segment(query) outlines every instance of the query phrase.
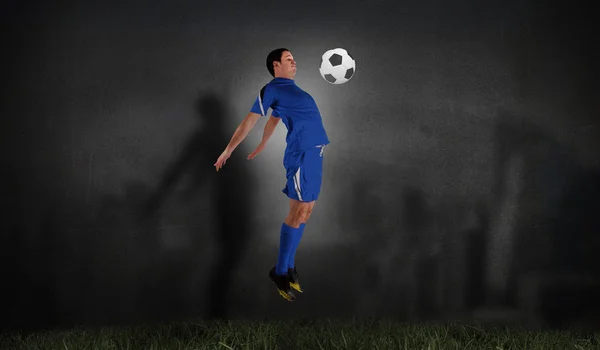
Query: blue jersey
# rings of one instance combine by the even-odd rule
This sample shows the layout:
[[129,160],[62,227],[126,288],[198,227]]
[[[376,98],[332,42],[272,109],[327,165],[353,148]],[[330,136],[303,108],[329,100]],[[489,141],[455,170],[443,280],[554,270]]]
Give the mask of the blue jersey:
[[286,144],[287,142],[286,152],[291,152],[299,150],[306,150],[321,145],[326,145],[330,142],[326,133],[319,110],[312,96],[296,85],[294,80],[279,77],[272,80],[262,88],[250,111],[265,116],[269,108],[271,108],[273,117],[281,118],[287,129]]

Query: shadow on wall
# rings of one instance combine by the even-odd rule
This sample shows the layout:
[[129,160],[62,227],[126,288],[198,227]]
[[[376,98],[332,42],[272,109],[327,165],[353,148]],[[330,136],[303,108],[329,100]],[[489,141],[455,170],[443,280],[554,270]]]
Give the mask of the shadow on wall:
[[[174,191],[177,180],[188,173],[188,185],[181,190],[180,206],[186,207],[196,191],[208,182],[210,188],[205,188],[210,204],[207,217],[213,220],[210,236],[197,232],[191,233],[192,239],[189,243],[193,248],[201,246],[208,240],[214,242],[214,261],[207,270],[211,275],[207,283],[200,283],[208,286],[206,303],[201,311],[208,319],[227,317],[231,294],[236,287],[234,275],[244,257],[253,236],[252,230],[249,225],[253,183],[245,161],[241,158],[241,152],[234,153],[223,169],[216,173],[213,165],[229,141],[232,133],[226,128],[227,115],[225,102],[215,94],[206,94],[199,99],[197,105],[197,114],[204,126],[193,134],[182,152],[170,168],[166,172],[158,187],[148,202],[146,209],[146,213],[157,213],[158,208],[164,203],[169,194]],[[184,261],[171,260],[172,267],[164,266],[170,262],[160,261],[166,278],[172,278],[177,273],[194,267],[196,256],[193,252],[190,257]],[[166,302],[168,310],[187,310],[193,301],[177,304],[177,300],[185,300],[185,298],[176,297]],[[174,289],[186,290],[185,285],[177,284],[180,288],[173,288],[174,281],[162,284],[162,294]],[[188,276],[181,276],[179,282],[185,282]],[[198,294],[193,292],[189,298],[196,299]]]
[[600,305],[593,296],[600,294],[600,275],[598,255],[594,253],[600,245],[597,234],[600,223],[597,213],[600,206],[600,175],[597,170],[587,169],[577,163],[573,150],[559,143],[556,139],[522,117],[506,111],[501,111],[496,128],[496,181],[494,189],[494,217],[489,234],[489,245],[487,249],[487,299],[490,303],[518,309],[532,315],[536,324],[549,327],[600,325],[600,313]]
[[[340,197],[344,230],[358,242],[352,254],[362,263],[352,267],[356,271],[362,271],[355,287],[361,295],[355,311],[357,317],[386,316],[412,320],[462,319],[546,327],[581,326],[599,324],[600,306],[593,296],[600,292],[600,262],[595,252],[600,244],[598,238],[600,197],[598,172],[583,168],[575,162],[572,151],[520,116],[512,116],[501,110],[495,130],[495,185],[490,190],[491,195],[465,197],[444,195],[431,196],[426,188],[411,184],[400,169],[391,169],[375,162],[360,164],[350,177],[351,198]],[[481,311],[495,309],[501,313]]]
[[[509,322],[521,323],[533,314],[545,325],[555,327],[575,324],[600,313],[596,299],[600,275],[597,250],[599,195],[598,173],[583,169],[573,162],[568,150],[533,127],[502,115],[497,126],[497,185],[488,201],[478,198],[434,197],[424,188],[411,183],[398,167],[386,168],[375,163],[363,163],[356,171],[345,172],[352,191],[340,198],[343,230],[357,243],[351,250],[341,246],[333,255],[329,250],[300,253],[320,263],[306,266],[306,276],[315,288],[335,287],[336,282],[330,278],[335,272],[346,273],[347,289],[355,291],[342,296],[305,295],[315,313],[353,309],[356,317],[392,317],[411,320],[438,319],[451,311],[451,317],[468,319],[471,311],[492,300],[505,309],[516,307],[520,313]],[[17,251],[19,256],[3,256],[7,291],[13,298],[3,314],[3,325],[31,328],[77,324],[106,324],[150,322],[198,316],[218,318],[251,313],[238,299],[255,300],[256,290],[243,294],[241,283],[232,285],[254,233],[248,227],[253,184],[241,152],[237,152],[218,174],[212,165],[231,136],[224,126],[226,104],[218,94],[203,94],[198,101],[198,116],[202,124],[191,135],[155,187],[136,182],[126,184],[123,196],[105,196],[95,217],[86,216],[90,209],[82,206],[65,218],[50,209],[41,229],[27,227],[27,215],[12,217],[5,223],[11,234],[3,236],[4,252]],[[344,259],[343,272],[332,267]],[[17,177],[11,183],[24,187]],[[479,322],[490,319],[478,313]],[[82,219],[73,225],[63,222]],[[272,298],[280,301],[270,288]]]
[[[248,226],[253,186],[242,153],[238,151],[218,174],[212,165],[229,141],[232,132],[226,128],[228,115],[226,102],[220,94],[209,92],[198,97],[196,112],[200,124],[185,143],[182,151],[165,171],[156,187],[134,181],[124,185],[125,194],[105,196],[94,211],[82,205],[65,218],[50,210],[41,228],[31,229],[15,221],[11,228],[12,235],[3,240],[21,255],[6,260],[7,266],[16,266],[7,282],[16,284],[15,290],[10,291],[15,307],[7,310],[1,326],[8,328],[30,329],[68,327],[72,325],[88,325],[95,326],[154,322],[191,317],[226,318],[236,304],[231,300],[242,292],[232,282],[253,236],[252,229]],[[18,310],[19,306],[29,305]]]

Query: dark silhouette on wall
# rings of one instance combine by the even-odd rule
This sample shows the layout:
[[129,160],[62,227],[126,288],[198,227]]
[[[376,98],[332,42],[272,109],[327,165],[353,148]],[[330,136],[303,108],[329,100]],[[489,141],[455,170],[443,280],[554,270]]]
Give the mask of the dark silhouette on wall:
[[[156,213],[173,189],[180,177],[186,173],[191,175],[190,186],[183,190],[183,199],[193,196],[196,190],[211,180],[210,192],[213,216],[209,219],[215,222],[213,233],[217,251],[215,264],[210,270],[212,275],[209,280],[206,318],[227,318],[230,301],[229,297],[236,287],[235,276],[252,237],[252,230],[248,228],[252,205],[252,182],[239,149],[235,151],[222,170],[216,172],[213,164],[229,142],[232,131],[226,127],[227,116],[225,102],[216,94],[210,93],[200,97],[197,103],[197,115],[203,126],[192,135],[182,152],[173,164],[165,173],[156,191],[146,205],[146,213]],[[201,232],[197,232],[192,244],[202,245],[205,235]]]
[[[600,292],[600,276],[598,272],[597,241],[599,200],[598,171],[587,169],[578,163],[574,150],[562,144],[554,137],[523,117],[503,110],[496,126],[496,180],[494,191],[492,215],[497,217],[493,222],[488,235],[487,255],[496,257],[487,261],[488,268],[487,303],[522,310],[536,318],[537,325],[555,328],[567,326],[578,327],[587,327],[600,324],[600,305],[593,296]],[[504,216],[500,215],[503,207],[515,208],[504,212]],[[506,196],[512,186],[513,197]]]

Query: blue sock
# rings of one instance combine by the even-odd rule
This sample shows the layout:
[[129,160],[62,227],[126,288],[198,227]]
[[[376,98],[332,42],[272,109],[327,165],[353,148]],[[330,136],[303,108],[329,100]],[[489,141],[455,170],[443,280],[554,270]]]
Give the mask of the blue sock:
[[300,228],[294,228],[284,223],[283,223],[281,227],[280,236],[280,244],[278,257],[276,267],[275,273],[278,275],[283,275],[287,274],[288,260],[291,252],[294,246],[294,244],[296,233]]
[[287,267],[293,269],[295,266],[295,256],[297,248],[301,240],[305,224],[306,223],[302,223],[298,229],[294,237],[294,243],[288,259]]

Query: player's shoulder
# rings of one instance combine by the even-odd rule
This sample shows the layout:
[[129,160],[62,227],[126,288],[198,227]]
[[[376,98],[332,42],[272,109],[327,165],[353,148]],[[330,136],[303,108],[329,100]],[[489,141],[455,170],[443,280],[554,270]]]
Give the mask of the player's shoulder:
[[276,89],[278,85],[276,80],[274,77],[273,79],[266,83],[263,87],[263,88]]
[[275,79],[273,79],[261,87],[260,92],[259,91],[261,98],[265,96],[265,94],[273,95],[274,94],[277,92],[277,86],[275,82]]

